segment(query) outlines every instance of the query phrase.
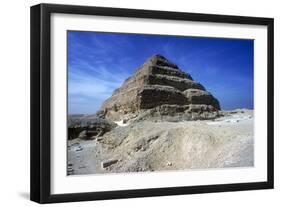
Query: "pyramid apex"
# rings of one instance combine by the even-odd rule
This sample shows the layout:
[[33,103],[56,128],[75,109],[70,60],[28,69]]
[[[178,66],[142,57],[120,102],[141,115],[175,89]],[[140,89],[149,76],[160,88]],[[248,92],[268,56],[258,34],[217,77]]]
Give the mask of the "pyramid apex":
[[163,55],[159,54],[155,54],[151,56],[151,59],[155,58],[158,59],[166,59],[167,60]]
[[170,67],[176,69],[178,69],[178,66],[167,59],[167,58],[160,54],[155,54],[153,55],[144,63],[147,64],[158,66],[165,66]]

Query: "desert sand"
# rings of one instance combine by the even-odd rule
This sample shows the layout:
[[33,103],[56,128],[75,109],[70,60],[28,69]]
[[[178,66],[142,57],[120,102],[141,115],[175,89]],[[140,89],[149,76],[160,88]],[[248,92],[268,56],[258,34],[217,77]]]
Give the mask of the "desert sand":
[[139,122],[123,123],[123,120],[116,121],[117,127],[101,136],[88,140],[79,138],[68,140],[68,164],[67,171],[68,175],[91,174],[112,173],[141,172],[200,169],[239,167],[254,167],[254,148],[253,129],[254,119],[252,110],[242,109],[231,111],[220,111],[220,117],[212,120],[183,121],[174,122],[151,120],[146,120]]

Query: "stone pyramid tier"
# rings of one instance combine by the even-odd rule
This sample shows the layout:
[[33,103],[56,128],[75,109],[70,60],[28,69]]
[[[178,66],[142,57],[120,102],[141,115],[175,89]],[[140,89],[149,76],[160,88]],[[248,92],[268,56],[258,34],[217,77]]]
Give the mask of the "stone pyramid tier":
[[121,87],[115,90],[110,98],[105,101],[97,115],[114,120],[121,120],[127,117],[131,114],[138,115],[141,113],[150,114],[150,115],[157,114],[161,116],[177,116],[185,114],[186,119],[192,119],[209,118],[211,112],[212,116],[220,109],[220,106],[218,100],[212,96],[211,92],[207,92],[203,85],[193,80],[190,74],[188,74],[179,69],[177,65],[171,62],[161,55],[154,55],[145,62],[132,76],[125,80]]

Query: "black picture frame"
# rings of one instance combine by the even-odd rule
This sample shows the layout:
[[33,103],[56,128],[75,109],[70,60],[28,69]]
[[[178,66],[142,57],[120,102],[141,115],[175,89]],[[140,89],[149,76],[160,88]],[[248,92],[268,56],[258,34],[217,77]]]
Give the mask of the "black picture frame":
[[[274,104],[273,100],[274,90],[274,74],[273,70],[274,56],[274,20],[269,18],[220,15],[187,13],[162,11],[142,10],[114,8],[47,4],[40,4],[31,7],[31,34],[30,38],[31,46],[31,143],[30,159],[31,161],[30,188],[30,199],[35,202],[44,203],[80,201],[111,199],[128,198],[152,196],[159,196],[187,194],[250,190],[261,189],[272,189],[274,185],[274,149],[273,145],[274,117]],[[201,22],[242,24],[267,26],[267,45],[267,73],[268,77],[267,82],[267,108],[267,125],[268,129],[267,134],[267,182],[255,182],[232,184],[207,185],[199,186],[176,187],[145,189],[81,193],[67,194],[51,194],[51,180],[50,173],[51,167],[50,152],[51,148],[50,137],[51,121],[50,106],[51,95],[50,84],[51,77],[50,70],[50,34],[51,30],[50,15],[53,13],[61,13],[91,15],[122,17],[147,18],[156,19],[175,20]]]

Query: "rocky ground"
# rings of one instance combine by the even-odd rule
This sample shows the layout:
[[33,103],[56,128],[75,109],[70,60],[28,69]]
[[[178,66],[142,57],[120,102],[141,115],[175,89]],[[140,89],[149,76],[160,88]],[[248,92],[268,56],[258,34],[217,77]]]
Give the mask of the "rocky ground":
[[[68,139],[68,165],[67,169],[68,175],[126,172],[172,170],[205,169],[210,168],[243,167],[250,167],[254,165],[253,115],[253,110],[241,109],[233,111],[220,111],[220,117],[212,120],[183,121],[173,122],[165,120],[160,121],[156,119],[126,122],[120,121],[114,122],[118,125],[107,123],[106,127],[111,129],[102,134],[98,132],[89,139],[85,139],[85,133],[78,138]],[[89,131],[94,133],[99,128]],[[103,127],[105,125],[99,125],[99,127]]]

